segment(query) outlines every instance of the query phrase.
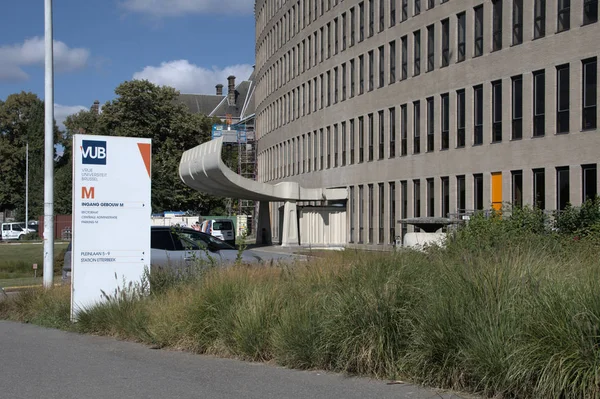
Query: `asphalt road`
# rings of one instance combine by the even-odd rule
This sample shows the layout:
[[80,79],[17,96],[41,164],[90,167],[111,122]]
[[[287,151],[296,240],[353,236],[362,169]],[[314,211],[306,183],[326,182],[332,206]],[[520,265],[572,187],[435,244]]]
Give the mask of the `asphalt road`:
[[109,338],[81,335],[43,328],[31,325],[0,321],[0,398],[23,399],[71,399],[142,398],[146,399],[185,398],[258,398],[262,399],[277,398],[334,398],[338,399],[397,398],[458,398],[462,396],[440,393],[405,384],[393,384],[361,378],[352,378],[333,373],[296,371],[270,365],[245,362],[164,350],[153,350],[138,344],[113,340]]

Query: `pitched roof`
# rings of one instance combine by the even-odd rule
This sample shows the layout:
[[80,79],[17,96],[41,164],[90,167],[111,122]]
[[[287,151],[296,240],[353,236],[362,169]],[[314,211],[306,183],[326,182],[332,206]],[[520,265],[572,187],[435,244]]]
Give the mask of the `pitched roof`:
[[199,113],[203,114],[208,115],[212,112],[219,103],[225,96],[213,95],[180,94],[177,100],[186,105],[191,113]]

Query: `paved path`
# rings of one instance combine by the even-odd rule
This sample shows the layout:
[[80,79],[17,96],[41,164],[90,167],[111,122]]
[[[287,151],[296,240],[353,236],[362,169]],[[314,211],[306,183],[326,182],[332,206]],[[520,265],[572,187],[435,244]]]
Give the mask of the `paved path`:
[[0,321],[0,398],[23,399],[100,399],[141,398],[145,399],[196,398],[216,399],[243,398],[269,399],[330,398],[341,399],[392,398],[396,399],[455,398],[460,396],[439,393],[408,385],[389,385],[384,382],[361,378],[351,378],[332,373],[296,371],[269,365],[222,359],[164,350],[153,350],[139,344],[117,341],[109,338],[81,335],[43,328],[31,325]]

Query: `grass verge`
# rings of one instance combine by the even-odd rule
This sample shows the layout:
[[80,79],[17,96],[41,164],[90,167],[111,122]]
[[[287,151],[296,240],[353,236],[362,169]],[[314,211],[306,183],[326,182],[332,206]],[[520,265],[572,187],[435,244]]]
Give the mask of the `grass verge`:
[[351,251],[335,252],[294,266],[253,268],[238,266],[177,278],[167,273],[150,276],[151,286],[160,287],[149,295],[114,298],[81,314],[79,323],[73,326],[68,323],[68,295],[63,286],[47,292],[32,290],[13,301],[0,302],[0,317],[91,333],[109,335],[154,345],[257,361],[271,361],[293,368],[329,370],[392,379],[404,378],[430,386],[466,391],[490,397],[551,398],[600,398],[600,265],[597,259],[597,245],[591,241],[571,241],[522,229],[515,235],[503,234],[502,226],[474,225],[480,231],[465,231],[449,242],[446,249],[430,249],[424,252],[404,251],[392,254]]
[[[19,278],[26,278],[35,276],[32,267],[33,264],[38,264],[37,276],[41,277],[43,273],[43,244],[40,242],[0,242],[0,280]],[[57,242],[54,246],[55,259],[54,272],[59,273],[62,267],[65,251],[68,245],[66,242]]]

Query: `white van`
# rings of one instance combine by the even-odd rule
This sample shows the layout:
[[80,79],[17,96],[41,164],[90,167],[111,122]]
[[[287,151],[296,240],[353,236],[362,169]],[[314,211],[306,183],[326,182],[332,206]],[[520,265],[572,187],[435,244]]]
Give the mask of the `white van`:
[[210,220],[206,220],[201,224],[200,231],[204,232],[222,240],[232,245],[235,245],[235,231],[233,222],[229,219],[212,219]]
[[26,228],[24,222],[14,222],[10,223],[2,223],[2,240],[20,240],[23,236],[32,231]]

